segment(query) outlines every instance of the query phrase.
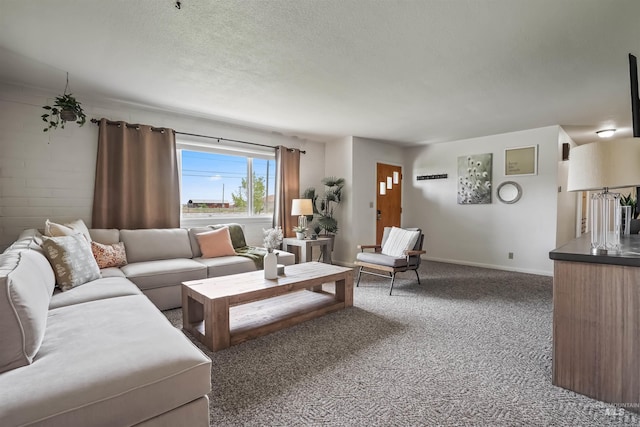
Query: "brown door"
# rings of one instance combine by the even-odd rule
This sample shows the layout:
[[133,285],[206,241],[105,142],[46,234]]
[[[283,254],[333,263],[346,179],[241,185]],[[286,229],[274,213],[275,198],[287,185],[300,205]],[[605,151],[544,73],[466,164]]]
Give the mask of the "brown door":
[[376,208],[377,212],[376,229],[376,245],[381,243],[384,227],[389,227],[393,226],[400,227],[401,223],[402,168],[399,166],[377,163],[376,198]]

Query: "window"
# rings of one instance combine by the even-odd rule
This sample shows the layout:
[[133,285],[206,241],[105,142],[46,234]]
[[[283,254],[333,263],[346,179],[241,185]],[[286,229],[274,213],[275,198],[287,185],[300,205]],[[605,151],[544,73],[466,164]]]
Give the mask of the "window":
[[[274,208],[275,180],[275,159],[273,155],[246,152],[222,153],[200,147],[185,146],[178,153],[180,167],[181,189],[181,210],[183,219],[193,219],[220,216],[245,217],[249,216],[272,217]],[[179,148],[186,145],[178,144]]]

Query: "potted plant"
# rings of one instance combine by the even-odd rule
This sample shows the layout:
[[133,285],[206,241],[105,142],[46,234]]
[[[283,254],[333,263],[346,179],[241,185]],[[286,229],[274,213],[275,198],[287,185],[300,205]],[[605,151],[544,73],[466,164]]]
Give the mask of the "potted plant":
[[[625,196],[624,195],[620,197],[620,206],[630,206],[631,208],[630,233],[631,234],[638,234],[640,231],[640,220],[637,219],[639,214],[637,211],[637,200],[630,195],[632,194],[629,194]],[[624,215],[622,219],[623,225],[625,222]]]
[[326,177],[321,181],[325,186],[325,191],[323,195],[318,195],[313,187],[304,191],[303,198],[311,199],[313,204],[314,214],[313,218],[317,215],[316,227],[324,231],[324,236],[334,236],[338,231],[338,223],[334,215],[335,209],[342,201],[342,192],[345,182],[343,178],[330,177]]
[[320,226],[317,224],[312,228],[313,232],[310,239],[315,240],[317,240],[318,235],[321,231],[322,230]]
[[304,240],[305,238],[305,233],[307,230],[307,228],[305,227],[300,226],[296,226],[292,228],[294,229],[293,230],[296,234],[296,238],[300,240]]
[[41,116],[43,121],[47,123],[47,127],[42,130],[46,132],[51,128],[55,129],[59,127],[63,129],[66,122],[69,121],[74,121],[81,126],[85,124],[86,120],[86,116],[80,104],[72,94],[65,94],[56,97],[53,105],[51,106],[47,105],[42,108],[48,111]]

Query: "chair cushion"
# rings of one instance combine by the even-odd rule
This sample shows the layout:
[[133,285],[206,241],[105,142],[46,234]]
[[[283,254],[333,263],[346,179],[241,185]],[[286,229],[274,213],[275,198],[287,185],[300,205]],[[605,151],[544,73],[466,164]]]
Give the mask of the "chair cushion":
[[356,256],[356,260],[368,263],[391,267],[407,267],[407,260],[406,256],[398,257],[394,257],[380,253],[364,252],[359,252]]
[[386,240],[383,244],[381,252],[386,255],[394,257],[403,256],[405,251],[413,249],[420,235],[420,231],[412,231],[396,227],[392,227]]

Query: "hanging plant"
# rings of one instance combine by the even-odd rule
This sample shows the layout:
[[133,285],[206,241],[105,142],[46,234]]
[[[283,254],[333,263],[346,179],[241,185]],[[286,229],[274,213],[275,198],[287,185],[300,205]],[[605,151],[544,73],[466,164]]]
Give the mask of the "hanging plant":
[[80,126],[84,125],[86,121],[86,116],[80,104],[71,93],[67,94],[68,84],[68,72],[67,75],[67,83],[63,95],[56,97],[53,106],[46,105],[42,108],[48,111],[41,116],[43,121],[47,123],[47,127],[42,130],[46,133],[50,128],[56,129],[59,127],[63,129],[66,122],[69,121],[74,121]]

